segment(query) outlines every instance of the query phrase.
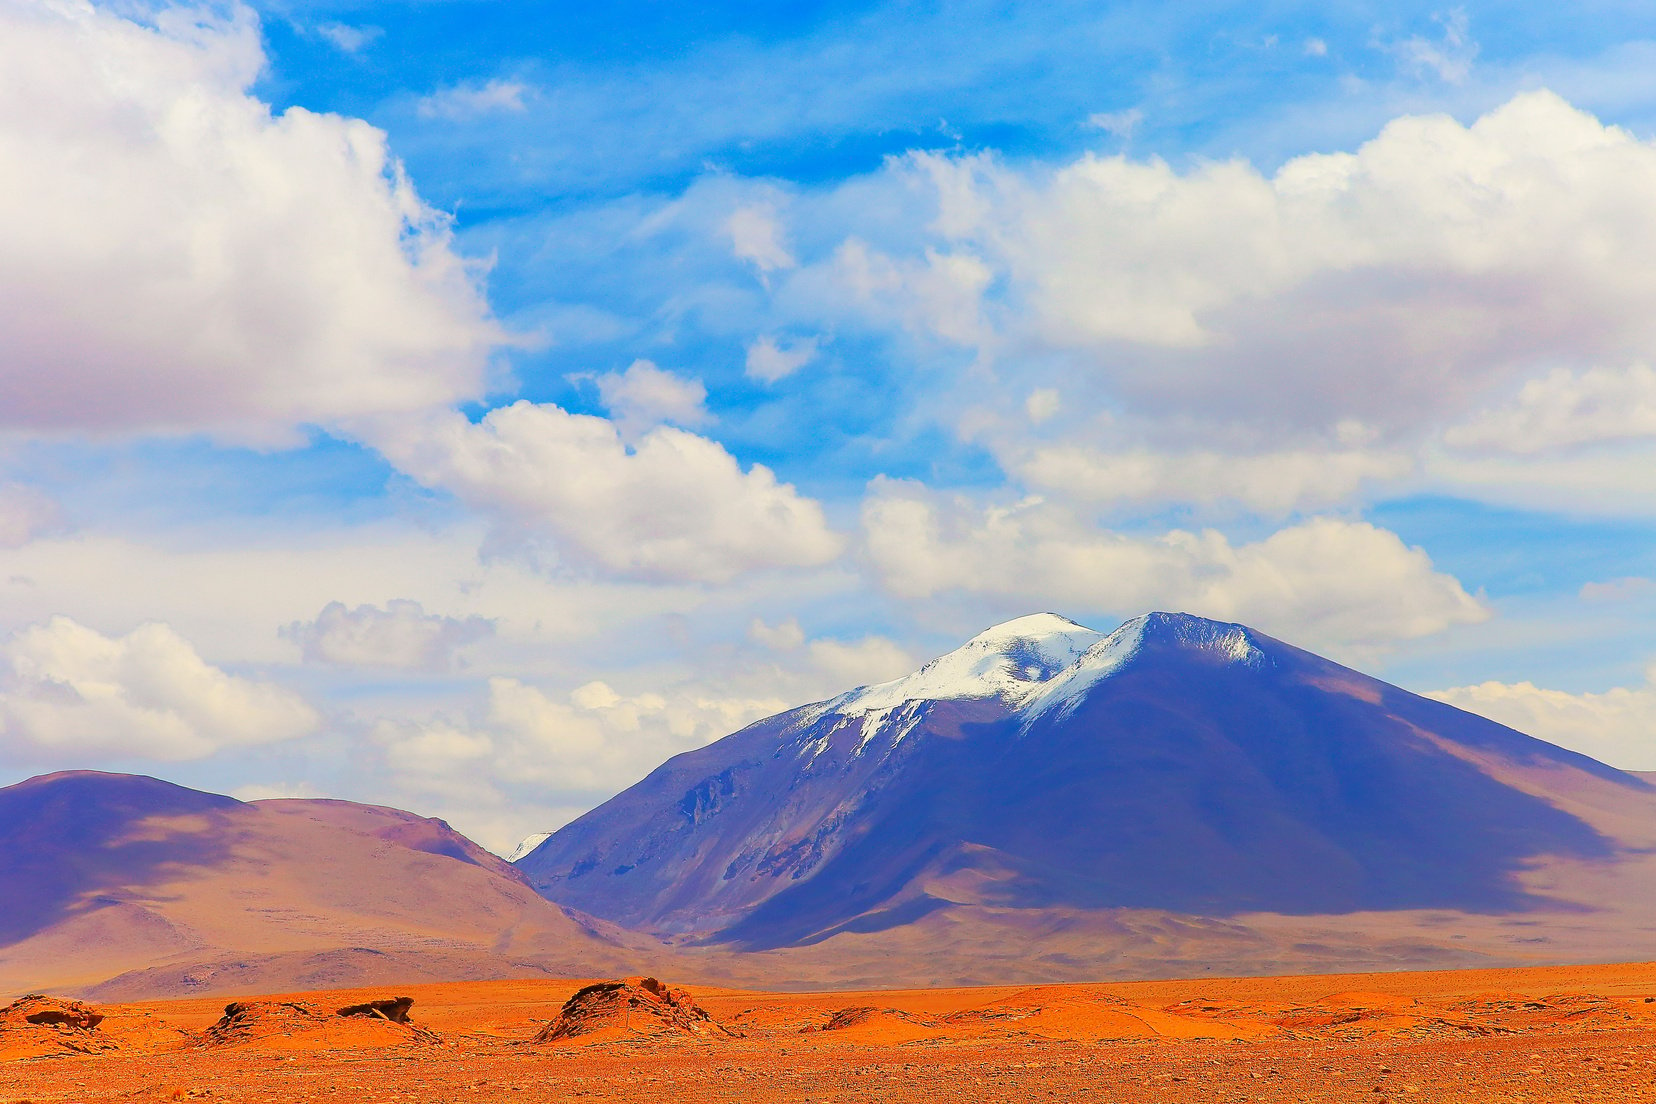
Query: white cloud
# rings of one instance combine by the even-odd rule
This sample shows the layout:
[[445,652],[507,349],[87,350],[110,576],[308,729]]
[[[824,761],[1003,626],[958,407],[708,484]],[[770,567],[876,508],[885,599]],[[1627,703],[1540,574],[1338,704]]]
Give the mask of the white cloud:
[[700,380],[690,379],[662,370],[649,360],[636,360],[622,373],[607,373],[595,377],[601,400],[624,435],[630,439],[644,431],[665,423],[694,428],[706,424],[712,419],[705,407],[706,389]]
[[382,28],[375,26],[353,26],[337,22],[327,22],[316,26],[315,31],[337,49],[346,54],[358,54],[369,44],[383,35]]
[[385,667],[406,669],[445,670],[455,666],[457,650],[492,633],[493,623],[480,617],[455,618],[426,613],[418,601],[400,599],[387,602],[384,608],[366,604],[351,608],[340,602],[329,602],[312,622],[294,622],[283,629],[284,636],[300,645],[305,661],[357,667]]
[[324,797],[328,796],[311,783],[302,781],[297,783],[266,784],[262,783],[242,785],[229,790],[229,796],[245,802],[278,799],[304,799]]
[[942,251],[927,247],[922,258],[894,258],[876,250],[855,237],[842,244],[832,262],[837,279],[871,317],[899,323],[913,331],[928,332],[957,345],[987,347],[995,344],[995,332],[986,318],[982,299],[996,274],[981,258],[967,251]]
[[1656,588],[1656,580],[1642,577],[1623,577],[1604,581],[1591,581],[1583,584],[1577,594],[1584,602],[1622,602],[1647,593]]
[[1538,687],[1527,681],[1509,685],[1493,681],[1434,692],[1430,696],[1547,741],[1584,754],[1621,769],[1656,771],[1656,667],[1648,672],[1645,686],[1634,688],[1614,688],[1602,693],[1575,694]]
[[911,652],[885,637],[870,636],[854,641],[820,639],[811,641],[805,650],[809,663],[805,678],[823,689],[804,695],[808,698],[824,698],[858,686],[887,681],[909,674],[918,668],[919,662]]
[[[488,844],[506,849],[529,830],[549,830],[649,773],[672,755],[706,745],[755,721],[809,701],[824,699],[856,686],[909,674],[918,665],[912,655],[883,637],[806,640],[795,620],[773,627],[756,620],[752,634],[767,654],[728,653],[701,677],[661,683],[658,689],[621,689],[600,679],[558,692],[514,678],[491,678],[484,699],[462,715],[383,719],[373,724],[369,743],[379,751],[396,785],[475,832]],[[542,799],[549,791],[583,800],[548,821],[502,820],[489,811],[530,805],[522,795],[531,793]]]
[[500,784],[553,786],[561,790],[616,791],[638,780],[672,755],[703,745],[790,705],[781,699],[716,697],[681,688],[668,693],[619,694],[604,682],[592,682],[564,694],[550,693],[515,679],[496,678],[489,681],[487,701],[479,716],[465,720],[385,721],[376,726],[372,739],[382,747],[393,772],[425,778],[439,788],[446,775],[463,770]]
[[122,637],[107,637],[64,616],[18,631],[0,647],[0,722],[10,754],[25,759],[49,756],[55,761],[139,758],[178,760],[204,757],[222,749],[288,740],[311,732],[319,722],[316,712],[294,693],[275,685],[231,675],[206,663],[185,640],[165,624],[149,623]]
[[642,579],[725,582],[752,568],[815,566],[837,557],[842,541],[828,527],[820,506],[758,464],[745,471],[719,443],[672,427],[655,427],[630,450],[610,421],[522,401],[491,412],[477,425],[455,412],[422,420],[389,420],[373,430],[371,440],[397,468],[426,486],[445,490],[496,519],[509,533],[524,537],[551,536],[564,560],[586,567]]
[[795,267],[798,262],[784,244],[783,231],[774,208],[767,205],[748,205],[737,208],[727,219],[725,228],[731,239],[733,253],[738,259],[750,262],[763,274]]
[[1117,112],[1095,113],[1089,116],[1088,122],[1093,126],[1123,140],[1130,139],[1144,118],[1142,110],[1137,107]]
[[64,524],[62,512],[56,502],[37,490],[17,484],[0,484],[0,548],[18,548],[41,536],[61,530]]
[[747,377],[772,384],[796,372],[814,359],[818,351],[818,341],[814,338],[803,338],[784,345],[771,335],[763,335],[747,348],[745,365]]
[[1047,421],[1060,412],[1062,405],[1059,392],[1050,388],[1038,388],[1030,392],[1026,397],[1024,406],[1026,415],[1033,424],[1039,424]]
[[1641,363],[1622,370],[1595,368],[1579,371],[1557,368],[1543,377],[1526,382],[1510,405],[1481,412],[1446,431],[1443,440],[1452,447],[1525,454],[1578,445],[1639,438],[1656,438],[1656,371]]
[[1427,553],[1370,524],[1318,517],[1280,530],[1262,540],[1237,546],[1217,531],[1172,531],[1148,538],[1087,526],[1066,510],[1035,499],[1007,506],[984,507],[967,499],[934,494],[913,483],[878,479],[863,507],[864,553],[882,584],[899,598],[922,599],[954,591],[998,600],[1010,610],[1064,609],[1134,614],[1152,609],[1178,610],[1225,620],[1242,621],[1295,643],[1355,654],[1486,618],[1489,612],[1453,578],[1435,570]]
[[787,618],[773,626],[756,617],[750,623],[748,634],[750,639],[768,649],[783,652],[792,651],[801,647],[805,641],[805,634],[797,619],[792,617]]
[[1305,40],[1302,50],[1305,56],[1321,58],[1328,56],[1328,45],[1324,39],[1313,37]]
[[523,98],[532,91],[525,83],[515,80],[496,78],[483,83],[464,83],[436,91],[419,99],[415,109],[422,118],[437,118],[455,121],[464,121],[495,113],[522,113],[527,109]]
[[1318,452],[1310,449],[1252,455],[1227,455],[1215,452],[1157,453],[1144,449],[1112,453],[1083,445],[1037,446],[1000,456],[1003,466],[1027,486],[1072,501],[1108,505],[1159,503],[1212,504],[1231,501],[1262,513],[1281,515],[1295,510],[1324,508],[1346,501],[1366,482],[1397,479],[1411,473],[1416,463],[1406,454],[1351,450]]
[[1399,117],[1356,152],[1301,155],[1267,177],[1245,162],[1200,163],[1184,171],[1160,161],[1089,155],[1055,169],[1014,167],[987,156],[917,154],[896,163],[884,180],[888,204],[919,193],[935,204],[926,239],[912,249],[878,248],[854,234],[821,266],[870,320],[918,329],[993,357],[1000,378],[1023,394],[1032,386],[1059,387],[1072,410],[1110,409],[1188,436],[1204,425],[1241,426],[1276,450],[1355,418],[1392,437],[1418,438],[1550,368],[1656,361],[1656,321],[1647,290],[1656,283],[1656,144],[1603,124],[1548,92],[1523,93],[1468,126],[1446,116]]
[[797,619],[789,617],[773,626],[756,617],[749,625],[748,638],[771,653],[782,653],[787,666],[777,665],[767,668],[764,677],[769,684],[784,690],[797,702],[831,696],[860,685],[889,680],[912,672],[918,665],[914,655],[885,637],[869,636],[851,642],[825,638],[808,641]]
[[1554,510],[1572,515],[1642,517],[1656,516],[1656,495],[1652,495],[1651,471],[1656,470],[1656,439],[1604,442],[1594,448],[1545,450],[1530,453],[1488,450],[1425,449],[1422,468],[1428,487],[1490,503],[1509,503],[1532,509]]
[[1394,45],[1390,48],[1405,70],[1415,76],[1431,75],[1448,84],[1461,84],[1466,81],[1479,50],[1478,44],[1470,37],[1470,21],[1464,9],[1456,8],[1433,16],[1443,31],[1437,40],[1413,36]]
[[247,93],[263,64],[256,18],[244,7],[218,18],[200,9],[164,11],[152,28],[72,0],[50,4],[0,0],[0,429],[197,432],[263,443],[288,441],[296,423],[327,423],[365,412],[414,410],[477,396],[484,386],[490,349],[502,340],[479,288],[479,270],[453,253],[448,219],[424,204],[388,153],[384,133],[359,120],[290,108],[278,114]]

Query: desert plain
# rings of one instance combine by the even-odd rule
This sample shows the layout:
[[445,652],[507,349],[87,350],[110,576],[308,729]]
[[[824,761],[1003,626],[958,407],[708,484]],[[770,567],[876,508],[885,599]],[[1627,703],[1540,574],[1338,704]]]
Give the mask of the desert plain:
[[[692,987],[671,990],[696,1016],[676,1022],[619,999],[640,991],[636,980],[586,1017],[562,1015],[589,981],[530,980],[446,983],[235,998],[243,1014],[228,1018],[224,996],[97,1005],[105,1019],[92,1029],[8,1021],[0,1030],[0,1102],[132,1101],[671,1101],[685,1104],[866,1101],[1365,1102],[1648,1101],[1656,1099],[1656,964],[847,992],[778,993]],[[337,1009],[394,996],[414,999],[407,1025],[374,1016],[338,1016]]]

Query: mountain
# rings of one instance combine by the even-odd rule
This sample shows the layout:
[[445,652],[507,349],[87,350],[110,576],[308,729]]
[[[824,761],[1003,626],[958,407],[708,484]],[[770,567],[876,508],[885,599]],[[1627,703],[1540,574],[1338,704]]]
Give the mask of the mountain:
[[0,788],[0,995],[45,989],[112,997],[271,991],[384,982],[530,975],[587,976],[637,969],[638,955],[611,927],[557,907],[530,890],[516,870],[439,821],[388,808],[327,800],[240,801],[138,776],[67,771]]
[[[553,834],[515,864],[545,896],[585,912],[691,944],[745,951],[837,947],[875,963],[883,953],[950,961],[938,978],[991,980],[1017,971],[970,968],[978,947],[1049,953],[1050,973],[1167,972],[1226,963],[1238,970],[1596,957],[1656,946],[1651,920],[1656,789],[1640,778],[1346,668],[1246,627],[1181,614],[1149,613],[1105,635],[1048,613],[999,625],[907,677],[785,712],[669,762],[620,795]],[[828,963],[826,951],[793,958]]]

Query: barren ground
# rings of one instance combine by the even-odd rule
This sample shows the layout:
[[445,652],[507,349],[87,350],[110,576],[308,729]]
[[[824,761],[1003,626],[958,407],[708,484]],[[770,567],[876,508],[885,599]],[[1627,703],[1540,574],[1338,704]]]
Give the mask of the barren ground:
[[[673,1035],[637,1016],[549,1045],[529,1042],[580,983],[539,980],[443,984],[283,995],[235,1031],[206,1034],[224,1010],[225,997],[106,1006],[93,1053],[82,1052],[85,1035],[49,1026],[0,1026],[0,1101],[496,1101],[665,1099],[676,1102],[1093,1100],[1123,1104],[1188,1101],[1656,1101],[1656,964],[848,993],[772,994],[689,987],[714,1020],[741,1034]],[[332,1015],[341,1006],[396,995],[413,996],[413,1027]]]

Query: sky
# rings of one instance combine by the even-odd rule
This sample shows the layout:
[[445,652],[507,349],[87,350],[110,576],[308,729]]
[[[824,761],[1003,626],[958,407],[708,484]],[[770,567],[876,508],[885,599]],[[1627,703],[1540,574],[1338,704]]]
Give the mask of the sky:
[[70,767],[142,772],[241,797],[334,796],[417,809],[500,849],[575,817],[678,754],[783,709],[905,673],[1000,620],[1050,610],[1102,630],[1154,608],[1234,621],[1628,769],[1656,770],[1656,10],[1645,0],[1544,4],[744,3],[296,0],[180,8],[143,1],[0,0],[0,784]]

